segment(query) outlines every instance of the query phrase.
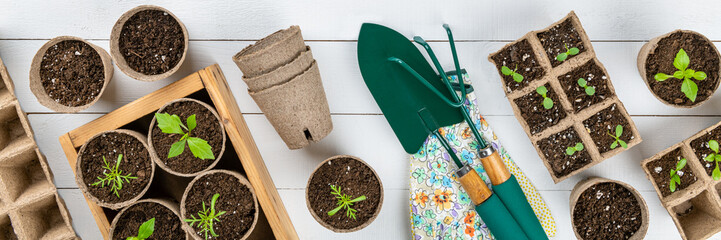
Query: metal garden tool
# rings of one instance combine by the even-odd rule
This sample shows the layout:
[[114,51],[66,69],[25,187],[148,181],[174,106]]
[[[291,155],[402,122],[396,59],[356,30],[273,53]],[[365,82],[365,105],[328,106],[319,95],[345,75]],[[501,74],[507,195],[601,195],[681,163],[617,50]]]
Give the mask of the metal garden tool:
[[[430,133],[436,136],[458,167],[457,174],[459,181],[473,202],[477,212],[497,239],[529,239],[498,196],[492,192],[474,169],[462,163],[438,129],[443,126],[451,125],[463,121],[468,114],[458,109],[464,107],[463,103],[455,93],[449,81],[445,77],[441,80],[417,48],[401,34],[382,25],[363,23],[358,42],[358,57],[360,69],[365,82],[405,150],[410,154],[417,152]],[[482,148],[488,148],[483,140],[479,139]],[[465,94],[465,84],[460,84],[461,91]],[[499,178],[503,178],[502,171],[493,171],[499,173]],[[491,149],[489,156],[494,153]]]

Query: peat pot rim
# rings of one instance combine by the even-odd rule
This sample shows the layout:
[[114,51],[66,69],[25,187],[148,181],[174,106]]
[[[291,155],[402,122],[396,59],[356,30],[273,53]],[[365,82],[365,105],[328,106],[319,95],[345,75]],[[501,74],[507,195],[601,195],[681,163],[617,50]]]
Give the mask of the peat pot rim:
[[[110,38],[110,53],[113,59],[120,70],[128,76],[134,79],[146,82],[151,82],[167,78],[178,71],[186,58],[189,45],[189,38],[187,29],[181,20],[170,11],[161,7],[153,5],[141,5],[133,8],[122,14],[113,27]],[[139,12],[144,11],[145,10],[156,10],[165,12],[174,18],[182,30],[184,38],[184,50],[181,58],[175,66],[166,72],[154,75],[147,75],[133,70],[127,63],[125,59],[122,55],[119,48],[119,40],[122,29],[126,22],[133,16]]]
[[222,139],[221,148],[219,153],[208,167],[204,169],[194,173],[180,173],[169,168],[161,159],[161,156],[157,152],[154,147],[152,139],[152,132],[154,128],[156,122],[156,118],[154,115],[150,125],[147,136],[147,140],[150,154],[154,156],[156,163],[160,168],[173,175],[184,177],[193,177],[197,176],[214,168],[222,157],[226,146],[226,132],[222,121],[217,112],[213,107],[208,104],[198,100],[190,98],[180,98],[168,102],[157,110],[156,113],[162,113],[165,108],[174,103],[179,102],[194,102],[199,104],[209,110],[215,117],[219,124],[222,135]]
[[306,46],[299,25],[293,25],[288,28],[279,30],[242,49],[242,50],[232,56],[232,59],[247,78],[255,77],[272,71],[290,62],[294,59],[302,52],[306,50]]
[[[334,232],[339,233],[346,233],[358,231],[370,225],[376,219],[380,212],[383,204],[384,196],[383,185],[379,176],[375,170],[367,163],[361,159],[355,156],[349,155],[336,155],[325,160],[320,163],[313,171],[311,175],[308,179],[305,190],[305,196],[306,206],[309,211],[315,220],[319,223],[324,227]],[[336,228],[325,222],[318,216],[312,208],[309,201],[308,197],[310,184],[316,172],[325,164],[330,161],[337,160],[339,159],[351,159],[359,162],[366,166],[370,169],[377,179],[379,184],[380,190],[380,197],[378,205],[373,215],[364,223],[356,227],[348,229],[344,229]]]
[[[178,204],[166,199],[152,198],[148,198],[150,199],[145,199],[137,201],[122,209],[116,216],[113,220],[110,227],[109,234],[111,239],[113,238],[115,229],[120,218],[129,208],[137,204],[142,203],[156,203],[161,205],[171,210],[176,216],[181,223],[181,227],[183,220],[180,216]],[[186,239],[189,239],[189,234],[183,229],[186,235]]]
[[[149,188],[152,184],[156,166],[154,156],[150,152],[150,148],[149,148],[144,135],[136,131],[124,129],[118,129],[114,130],[110,130],[101,132],[96,134],[90,138],[83,144],[78,152],[75,168],[75,179],[77,184],[86,197],[101,207],[109,208],[115,210],[123,208],[130,205],[138,200],[145,195]],[[117,203],[106,203],[101,201],[96,197],[90,193],[83,179],[83,171],[81,170],[82,154],[85,150],[88,143],[96,138],[108,133],[114,133],[112,132],[129,135],[140,141],[148,152],[150,157],[151,173],[149,177],[149,181],[141,192],[137,196],[125,201]]]
[[[73,36],[58,36],[48,41],[37,51],[32,60],[29,73],[29,85],[30,89],[40,103],[44,106],[54,111],[62,113],[73,113],[81,111],[88,108],[96,103],[100,99],[113,76],[114,69],[111,57],[104,49],[81,38]],[[61,42],[74,40],[82,42],[92,47],[100,57],[103,66],[104,76],[104,83],[97,96],[87,104],[79,106],[68,106],[61,104],[50,97],[43,86],[40,75],[40,65],[47,50],[51,47]]]

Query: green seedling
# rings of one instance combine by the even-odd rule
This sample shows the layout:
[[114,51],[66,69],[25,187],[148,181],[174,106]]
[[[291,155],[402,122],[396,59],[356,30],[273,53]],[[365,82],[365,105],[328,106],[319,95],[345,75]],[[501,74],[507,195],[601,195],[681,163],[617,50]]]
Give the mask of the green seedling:
[[560,62],[564,61],[565,60],[570,56],[572,56],[577,55],[580,51],[577,47],[568,48],[567,44],[564,44],[564,47],[567,51],[563,53],[561,53],[556,56],[556,60]]
[[[172,144],[168,154],[168,159],[182,154],[185,148],[186,142],[193,155],[197,158],[205,160],[206,159],[213,159],[215,158],[211,147],[206,140],[195,137],[191,137],[191,132],[196,126],[196,115],[194,114],[188,117],[186,121],[187,126],[183,125],[178,115],[170,115],[167,113],[156,113],[155,115],[159,127],[163,133],[170,134],[179,134],[183,135],[180,140]],[[182,130],[184,129],[188,132],[186,133]]]
[[705,161],[711,162],[715,162],[715,167],[713,171],[712,172],[712,176],[714,180],[718,180],[721,179],[721,172],[719,168],[719,162],[721,162],[721,154],[719,154],[719,143],[715,140],[710,140],[708,143],[708,147],[714,152],[712,153],[711,153],[704,158]]
[[619,138],[621,137],[621,136],[623,132],[623,128],[621,125],[617,125],[615,129],[615,135],[610,133],[611,132],[607,132],[608,135],[615,139],[615,140],[610,146],[611,149],[615,149],[618,145],[620,145],[624,148],[628,148],[627,143]]
[[127,237],[126,240],[145,240],[150,237],[153,233],[154,232],[155,218],[151,218],[151,219],[141,224],[138,231],[138,235],[136,236],[131,237]]
[[331,190],[332,188],[331,194],[334,195],[337,200],[338,207],[326,213],[330,216],[332,216],[345,207],[346,211],[346,216],[355,220],[357,216],[354,214],[358,211],[351,207],[355,202],[359,202],[365,200],[366,198],[364,195],[351,200],[352,196],[341,193],[341,186],[336,187],[335,185],[331,185]]
[[502,74],[508,76],[512,76],[513,80],[516,82],[522,82],[524,78],[521,74],[517,73],[518,66],[516,64],[516,68],[512,70],[506,66],[502,66],[501,70]]
[[213,195],[210,208],[207,208],[205,202],[202,202],[202,206],[203,210],[197,213],[198,217],[191,215],[191,219],[184,219],[184,221],[188,223],[192,228],[196,224],[202,230],[199,232],[203,233],[206,240],[209,239],[209,232],[212,237],[218,237],[219,235],[214,232],[213,224],[217,221],[217,222],[221,221],[217,218],[226,213],[226,211],[216,211],[215,204],[220,195],[217,193]]
[[672,193],[676,191],[677,187],[681,184],[680,175],[679,177],[678,172],[682,170],[685,167],[687,160],[684,158],[678,161],[676,165],[676,168],[670,170],[670,182],[669,186]]
[[570,156],[574,154],[575,152],[579,152],[583,150],[584,149],[584,145],[580,142],[579,142],[574,146],[568,147],[566,150],[566,154]]
[[544,86],[539,86],[536,90],[537,93],[541,95],[544,99],[542,104],[545,109],[550,109],[552,108],[554,104],[551,98],[547,97],[547,93],[548,91],[546,87]]
[[685,95],[689,99],[693,102],[695,102],[697,96],[698,88],[696,83],[692,79],[700,80],[704,80],[707,76],[705,72],[688,69],[690,62],[689,56],[687,54],[683,49],[680,49],[675,58],[673,64],[678,70],[673,73],[673,75],[669,75],[664,73],[658,73],[654,76],[655,80],[660,82],[665,80],[671,77],[682,80],[681,90]]
[[587,81],[583,78],[579,78],[577,82],[579,86],[584,88],[585,89],[585,93],[589,96],[591,96],[595,94],[595,88],[596,87],[587,85]]
[[103,173],[104,177],[97,177],[99,181],[94,182],[91,186],[95,186],[100,185],[103,189],[106,185],[111,186],[111,190],[119,199],[119,194],[118,190],[121,190],[123,186],[123,182],[129,183],[131,179],[137,179],[137,177],[133,176],[129,172],[127,175],[123,175],[121,170],[119,168],[123,155],[119,154],[115,166],[111,166],[103,155],[103,160],[104,164],[103,169],[105,169]]

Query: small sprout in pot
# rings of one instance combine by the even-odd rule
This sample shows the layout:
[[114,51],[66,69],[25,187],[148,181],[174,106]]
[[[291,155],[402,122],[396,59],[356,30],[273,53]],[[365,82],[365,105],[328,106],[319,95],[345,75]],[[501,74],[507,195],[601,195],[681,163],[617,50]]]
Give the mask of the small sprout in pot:
[[93,186],[101,185],[101,188],[103,188],[107,185],[111,186],[111,190],[118,198],[120,197],[118,191],[122,189],[124,181],[129,183],[131,179],[138,179],[134,176],[131,176],[131,172],[126,175],[122,175],[122,171],[119,168],[123,156],[121,153],[118,158],[113,168],[103,155],[103,160],[104,164],[103,169],[106,169],[103,173],[105,177],[97,177],[99,181],[94,182],[92,185]]
[[595,94],[595,87],[593,86],[589,86],[584,78],[579,78],[577,82],[579,86],[584,88],[585,89],[585,93],[589,96],[591,96]]
[[681,90],[686,96],[689,99],[693,102],[695,102],[697,96],[698,88],[697,84],[691,79],[701,80],[705,80],[707,76],[705,72],[699,71],[695,71],[691,69],[687,69],[690,63],[690,59],[686,52],[682,49],[680,49],[675,58],[673,63],[674,67],[679,70],[670,75],[663,73],[658,73],[654,76],[655,80],[660,82],[665,80],[671,77],[682,80]]
[[564,44],[564,46],[567,51],[563,53],[561,53],[556,56],[556,60],[560,62],[565,61],[569,56],[573,56],[578,54],[580,51],[577,47],[568,48],[567,44]]
[[611,149],[615,149],[618,145],[620,145],[624,148],[628,148],[628,147],[627,143],[623,140],[620,139],[621,136],[623,132],[623,128],[621,125],[617,125],[615,129],[615,135],[610,133],[611,132],[607,132],[608,135],[615,139],[615,140],[610,146]]
[[506,66],[502,66],[501,70],[502,74],[508,76],[512,76],[512,77],[515,82],[522,82],[524,78],[521,74],[517,73],[518,68],[517,64],[515,68],[515,69],[512,70]]
[[138,234],[137,236],[131,237],[126,238],[126,240],[145,240],[151,236],[153,234],[154,230],[155,222],[155,218],[151,218],[151,219],[145,222],[139,227]]
[[681,185],[681,181],[680,176],[684,173],[681,171],[686,165],[687,160],[684,157],[677,162],[676,167],[675,169],[671,169],[670,172],[670,181],[669,186],[672,193],[676,191],[677,187],[677,185]]
[[191,214],[191,219],[184,219],[184,221],[188,223],[192,228],[197,222],[197,226],[201,228],[201,233],[204,233],[205,239],[209,239],[208,232],[213,237],[218,237],[219,235],[214,232],[213,225],[214,221],[221,221],[217,218],[226,213],[226,211],[222,211],[216,212],[215,208],[215,204],[220,195],[217,193],[213,195],[210,208],[206,208],[205,202],[202,202],[203,211],[198,212],[198,218],[192,215]]
[[352,199],[351,200],[352,196],[341,193],[341,186],[336,187],[335,185],[331,185],[331,190],[332,188],[331,194],[334,195],[337,200],[338,198],[337,205],[339,206],[332,210],[327,213],[329,216],[333,216],[339,211],[344,208],[346,209],[346,216],[355,220],[357,216],[354,214],[358,211],[350,207],[354,204],[353,203],[362,201],[366,199],[365,195]]
[[[187,127],[182,122],[177,114],[170,115],[167,113],[156,113],[155,116],[158,122],[158,126],[164,134],[181,134],[183,135],[179,141],[172,144],[168,154],[168,159],[182,154],[185,148],[186,142],[190,150],[195,157],[203,160],[208,159],[215,159],[212,150],[212,148],[207,141],[196,137],[190,137],[191,132],[196,126],[196,115],[194,114],[188,117],[186,121]],[[186,134],[183,129],[188,130]]]
[[552,99],[546,96],[548,91],[546,87],[545,86],[541,86],[536,89],[536,92],[542,96],[544,98],[543,103],[543,107],[546,109],[550,109],[552,108],[554,104]]
[[706,161],[711,162],[715,162],[715,167],[713,171],[712,172],[712,176],[714,180],[718,180],[721,179],[721,172],[719,168],[719,162],[721,162],[721,154],[719,154],[719,143],[715,140],[711,140],[708,142],[708,146],[714,153],[709,154],[703,159]]
[[579,142],[574,146],[568,147],[567,146],[566,153],[566,154],[570,156],[577,152],[583,151],[584,147],[583,143]]

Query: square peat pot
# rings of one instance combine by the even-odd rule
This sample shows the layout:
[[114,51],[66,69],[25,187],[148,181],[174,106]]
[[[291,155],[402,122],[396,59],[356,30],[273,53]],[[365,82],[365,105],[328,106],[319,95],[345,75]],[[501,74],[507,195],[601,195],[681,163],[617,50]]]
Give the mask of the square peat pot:
[[[652,157],[645,160],[641,163],[642,167],[655,189],[659,197],[663,203],[672,203],[689,197],[687,196],[696,195],[707,188],[707,178],[698,176],[705,174],[701,168],[700,164],[695,163],[695,158],[692,153],[680,143],[659,153]],[[681,184],[679,184],[673,193],[670,189],[670,170],[676,168],[678,161],[685,158],[688,161],[685,167],[680,170],[683,172],[680,176]]]
[[667,206],[667,209],[679,231],[683,239],[691,240],[702,239],[706,239],[721,230],[721,206],[719,203],[718,194],[709,190],[705,190],[695,195],[688,196],[688,198],[675,204]]
[[[79,148],[91,137],[100,132],[122,128],[147,133],[154,113],[167,102],[180,98],[191,98],[207,103],[216,109],[226,132],[226,147],[236,150],[225,152],[214,169],[225,169],[237,171],[246,176],[253,187],[257,196],[261,212],[256,226],[251,234],[249,239],[299,239],[262,158],[237,104],[218,65],[216,64],[194,73],[169,85],[136,100],[61,136],[59,140],[67,157],[71,168],[75,171],[76,161]],[[155,178],[148,191],[141,199],[150,198],[164,198],[180,202],[182,193],[192,178],[175,177],[163,172],[162,168],[157,168]],[[110,223],[119,211],[100,207],[86,197],[89,207],[104,238],[109,239]]]

